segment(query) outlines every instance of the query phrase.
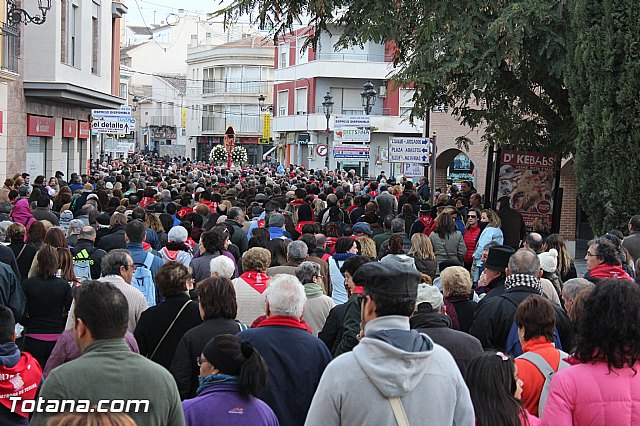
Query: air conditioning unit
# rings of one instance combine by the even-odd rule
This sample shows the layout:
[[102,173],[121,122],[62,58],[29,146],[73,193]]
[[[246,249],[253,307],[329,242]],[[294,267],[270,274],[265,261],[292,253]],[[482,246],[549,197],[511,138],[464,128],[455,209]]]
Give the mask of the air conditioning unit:
[[378,92],[378,96],[381,98],[386,98],[387,94],[387,87],[385,86],[379,86]]

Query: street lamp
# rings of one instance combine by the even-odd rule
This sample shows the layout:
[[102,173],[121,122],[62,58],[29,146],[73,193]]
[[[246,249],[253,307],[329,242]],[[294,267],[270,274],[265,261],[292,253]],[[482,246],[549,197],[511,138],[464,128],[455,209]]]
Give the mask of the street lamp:
[[261,112],[270,111],[268,112],[273,112],[273,105],[269,105],[265,106],[265,100],[266,100],[265,96],[261,94],[258,98],[259,106]]
[[324,101],[322,104],[324,112],[326,119],[326,138],[327,154],[325,157],[325,167],[329,168],[329,122],[334,102],[332,101],[332,97],[328,91],[324,97]]
[[364,85],[364,89],[361,95],[362,100],[362,104],[365,114],[365,115],[369,115],[375,103],[377,93],[374,89],[374,85],[369,80]]
[[27,25],[29,23],[33,23],[37,25],[43,24],[46,20],[47,12],[52,9],[51,0],[38,0],[38,8],[40,12],[40,15],[31,16],[27,11],[19,7],[17,0],[8,0],[7,3],[8,7],[7,18],[9,25],[19,24],[23,22]]

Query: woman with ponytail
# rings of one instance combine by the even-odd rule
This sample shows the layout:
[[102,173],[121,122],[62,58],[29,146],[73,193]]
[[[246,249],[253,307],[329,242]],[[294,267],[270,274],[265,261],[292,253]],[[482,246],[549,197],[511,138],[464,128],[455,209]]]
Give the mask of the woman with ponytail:
[[267,366],[260,354],[250,344],[233,335],[218,335],[206,344],[198,361],[200,367],[199,386],[195,398],[182,402],[187,426],[214,425],[236,426],[234,425],[277,426],[278,421],[271,408],[258,397],[266,386],[267,376]]

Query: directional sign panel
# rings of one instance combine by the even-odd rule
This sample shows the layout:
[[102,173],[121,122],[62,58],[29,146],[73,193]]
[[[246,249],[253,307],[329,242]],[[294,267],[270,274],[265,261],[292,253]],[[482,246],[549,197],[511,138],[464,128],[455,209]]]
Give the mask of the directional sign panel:
[[131,113],[132,111],[131,107],[127,106],[123,106],[119,109],[92,109],[91,114],[93,118],[108,118],[106,117],[113,118],[117,117],[124,118],[131,117]]
[[344,145],[335,145],[333,148],[333,155],[334,159],[339,160],[369,161],[370,150],[369,147],[348,146]]
[[127,134],[134,130],[136,126],[136,119],[130,118],[103,118],[101,119],[94,119],[91,124],[92,128],[92,132],[98,133]]
[[428,138],[391,137],[390,136],[389,143],[390,147],[389,152],[389,162],[394,163],[415,163],[428,164],[431,149],[431,145]]
[[343,128],[345,129],[337,130],[334,133],[337,141],[342,142],[355,142],[366,143],[370,142],[371,133],[369,129]]
[[360,127],[370,127],[370,116],[349,116],[337,115],[334,120],[334,128],[337,129],[349,128]]

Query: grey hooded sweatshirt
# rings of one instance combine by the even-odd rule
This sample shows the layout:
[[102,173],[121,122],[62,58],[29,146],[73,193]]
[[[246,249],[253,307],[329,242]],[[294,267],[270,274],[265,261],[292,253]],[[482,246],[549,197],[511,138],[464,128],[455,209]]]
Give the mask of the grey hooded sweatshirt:
[[400,397],[410,425],[454,425],[473,426],[475,422],[474,412],[468,389],[454,360],[447,350],[433,342],[428,336],[409,329],[409,318],[402,316],[384,316],[371,321],[365,327],[365,336],[353,350],[338,357],[327,366],[315,394],[305,422],[305,426],[356,425],[397,425],[388,397]]

